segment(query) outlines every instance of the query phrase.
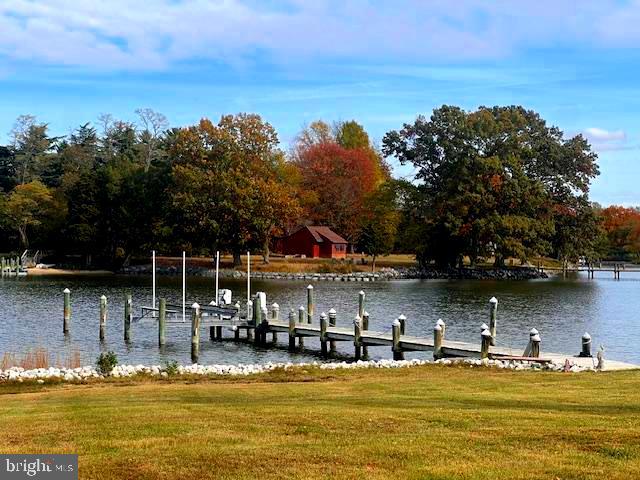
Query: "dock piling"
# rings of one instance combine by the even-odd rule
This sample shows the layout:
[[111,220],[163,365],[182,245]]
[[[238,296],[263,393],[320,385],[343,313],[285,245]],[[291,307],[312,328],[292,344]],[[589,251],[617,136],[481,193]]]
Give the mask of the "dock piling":
[[438,319],[437,324],[438,325],[441,327],[442,331],[442,339],[444,340],[446,332],[446,326],[445,322],[441,319]]
[[[369,329],[369,313],[365,311],[364,310],[362,317],[362,330],[365,331]],[[364,345],[362,345],[362,355],[363,359],[368,359],[369,357],[368,350],[368,346]]]
[[489,350],[491,342],[491,333],[488,329],[484,329],[481,334],[481,354],[480,352],[481,359],[485,359],[489,357]]
[[198,363],[199,353],[200,332],[200,328],[201,316],[200,307],[198,303],[194,303],[191,308],[192,308],[191,323],[191,357],[193,363]]
[[442,350],[443,330],[440,324],[436,323],[434,330],[434,346],[433,353],[434,361],[442,357]]
[[[280,321],[279,320],[279,312],[280,308],[278,303],[273,303],[272,306],[272,313],[271,318],[276,322]],[[272,332],[272,342],[275,343],[277,342],[277,332],[273,331],[275,332]]]
[[158,334],[158,342],[160,347],[164,346],[166,342],[166,298],[159,298],[159,311]]
[[[69,326],[71,319],[71,315],[70,290],[66,287],[63,292],[64,296],[63,324],[63,334],[69,334]],[[4,264],[3,267],[4,270]]]
[[494,346],[496,345],[497,323],[497,315],[498,301],[496,297],[492,297],[489,302],[490,304],[490,328],[489,328],[491,335],[491,345]]
[[124,315],[124,341],[128,343],[131,341],[131,326],[133,314],[132,301],[132,295],[128,293],[125,300]]
[[[247,323],[249,323],[253,317],[253,302],[249,299],[246,304],[247,306]],[[246,333],[248,342],[252,340],[253,336],[252,330],[249,328],[247,328]]]
[[99,337],[100,341],[105,341],[105,335],[107,316],[107,297],[103,294],[100,299],[100,308],[99,331]]
[[401,335],[405,335],[406,329],[406,321],[407,319],[405,315],[401,314],[398,318],[398,320],[400,324],[400,333]]
[[[305,310],[304,306],[300,306],[298,312],[298,323],[302,324],[306,322],[306,317]],[[301,335],[298,340],[298,345],[300,349],[304,349],[304,339]]]
[[534,357],[538,358],[540,355],[540,350],[541,338],[539,334],[537,334],[532,337],[531,338],[531,356]]
[[[329,311],[329,326],[334,328],[337,324],[337,313],[335,309],[331,308]],[[336,344],[334,340],[329,341],[329,349],[330,353],[335,353],[336,351]]]
[[358,361],[361,359],[361,338],[362,332],[361,317],[357,315],[354,321],[354,340],[355,356],[355,360]]
[[312,324],[314,312],[314,288],[312,285],[308,285],[307,288],[307,322],[308,324]]
[[401,327],[401,322],[397,318],[392,325],[392,338],[393,360],[404,360],[404,353],[401,349],[400,345]]
[[323,356],[326,356],[328,352],[327,353],[328,347],[326,337],[327,327],[328,321],[326,313],[322,312],[320,316],[320,334],[321,352]]
[[295,334],[296,322],[295,313],[293,309],[291,309],[289,313],[289,351],[293,352],[294,350],[295,352]]
[[581,357],[592,357],[591,349],[592,341],[591,337],[588,332],[585,332],[583,336],[582,337],[582,346],[581,353],[578,355]]

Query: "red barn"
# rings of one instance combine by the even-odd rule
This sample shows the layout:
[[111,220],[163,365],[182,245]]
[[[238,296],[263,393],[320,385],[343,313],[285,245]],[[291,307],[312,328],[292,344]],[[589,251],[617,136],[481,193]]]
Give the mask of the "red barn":
[[322,226],[305,226],[286,237],[280,238],[277,243],[276,249],[281,253],[287,255],[304,255],[309,258],[346,258],[348,242],[329,228]]

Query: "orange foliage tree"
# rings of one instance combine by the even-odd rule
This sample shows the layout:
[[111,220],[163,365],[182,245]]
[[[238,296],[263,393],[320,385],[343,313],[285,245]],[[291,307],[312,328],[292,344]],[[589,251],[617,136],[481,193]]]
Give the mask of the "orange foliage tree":
[[626,253],[631,254],[637,258],[640,257],[640,211],[635,208],[629,208],[621,206],[612,205],[602,210],[601,214],[602,218],[602,225],[607,235],[611,251],[610,253],[616,256],[621,256]]

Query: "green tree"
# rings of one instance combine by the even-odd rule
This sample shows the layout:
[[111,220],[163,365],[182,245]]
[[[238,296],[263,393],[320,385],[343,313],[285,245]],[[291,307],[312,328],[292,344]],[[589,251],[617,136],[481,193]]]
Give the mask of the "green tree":
[[394,182],[387,182],[381,186],[368,197],[366,202],[368,209],[362,220],[361,231],[358,243],[359,249],[372,257],[372,271],[375,271],[377,256],[386,255],[392,252],[396,241],[396,236],[400,219],[400,213],[398,208],[396,186]]

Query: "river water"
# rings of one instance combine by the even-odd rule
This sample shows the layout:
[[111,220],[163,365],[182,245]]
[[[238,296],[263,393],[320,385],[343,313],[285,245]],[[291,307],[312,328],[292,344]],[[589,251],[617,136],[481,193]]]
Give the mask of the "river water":
[[[402,313],[407,317],[407,335],[431,336],[435,322],[441,318],[447,323],[447,339],[480,343],[480,324],[488,322],[489,300],[493,295],[499,299],[498,324],[498,345],[513,348],[514,354],[521,354],[527,342],[529,329],[536,327],[542,338],[542,351],[577,353],[580,348],[580,339],[585,330],[592,335],[594,351],[600,344],[604,345],[607,358],[640,364],[640,274],[622,272],[622,280],[612,280],[612,275],[602,272],[590,281],[582,274],[565,279],[559,278],[530,281],[476,281],[404,280],[369,283],[351,282],[315,282],[316,315],[331,308],[338,310],[338,326],[351,326],[358,309],[358,291],[365,290],[371,330],[390,331],[391,322]],[[92,364],[101,351],[111,350],[116,352],[121,363],[158,364],[169,360],[190,363],[190,330],[188,325],[169,325],[167,333],[167,345],[161,352],[157,345],[157,328],[154,324],[134,323],[131,343],[127,346],[123,340],[123,315],[125,294],[132,292],[136,316],[141,305],[151,305],[151,279],[146,277],[113,276],[107,277],[32,277],[0,279],[0,355],[7,352],[23,354],[31,349],[46,348],[51,356],[62,358],[79,351],[83,364]],[[201,333],[200,363],[253,363],[275,361],[300,361],[318,360],[319,342],[315,339],[306,339],[307,351],[293,354],[286,351],[288,339],[280,333],[279,348],[257,349],[249,344],[232,342],[210,342],[207,330]],[[252,282],[252,291],[266,291],[268,303],[278,302],[284,319],[289,310],[306,304],[306,283],[296,281],[256,280]],[[188,278],[187,303],[209,304],[214,295],[214,281],[210,278]],[[172,303],[181,303],[181,279],[174,277],[158,278],[158,297],[165,297]],[[72,290],[72,307],[71,334],[67,337],[62,335],[63,288]],[[106,342],[99,343],[99,297],[104,294],[110,299]],[[247,286],[243,280],[222,279],[219,287],[232,289],[234,298],[244,304]],[[369,348],[372,358],[388,358],[392,355],[389,347]],[[341,353],[352,355],[354,346],[343,343],[337,346]],[[412,353],[409,357],[429,357],[430,353]],[[225,332],[226,337],[233,337],[232,332]]]

